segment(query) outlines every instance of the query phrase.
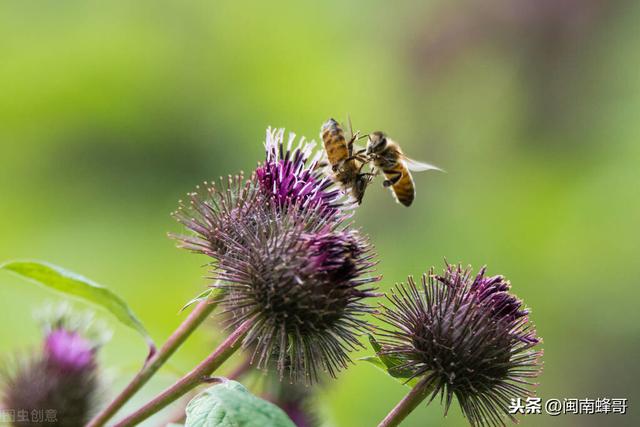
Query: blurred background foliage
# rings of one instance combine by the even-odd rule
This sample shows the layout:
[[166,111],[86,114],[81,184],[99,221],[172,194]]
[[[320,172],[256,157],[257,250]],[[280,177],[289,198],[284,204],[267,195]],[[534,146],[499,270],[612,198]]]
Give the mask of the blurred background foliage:
[[[1,2],[0,12],[0,259],[33,258],[51,261],[111,287],[130,303],[160,343],[185,316],[176,313],[183,303],[206,287],[204,259],[175,249],[165,232],[181,230],[168,215],[183,195],[201,181],[252,168],[263,156],[264,129],[271,124],[316,139],[322,122],[331,116],[343,120],[350,112],[355,127],[366,132],[383,128],[413,157],[435,163],[448,172],[416,175],[418,198],[409,210],[396,204],[378,182],[369,190],[355,220],[372,238],[382,259],[383,289],[446,260],[481,266],[512,279],[513,291],[527,302],[544,341],[545,369],[538,392],[544,398],[625,397],[631,400],[630,415],[601,417],[529,416],[522,423],[530,426],[638,425],[634,394],[639,376],[640,326],[637,306],[640,200],[638,165],[640,158],[640,50],[638,2],[597,0],[400,1],[317,2],[275,1]],[[381,419],[406,390],[371,367],[360,363],[326,386],[320,400],[327,426],[371,426]],[[0,279],[0,352],[7,354],[36,347],[40,337],[31,311],[56,297],[3,273]],[[145,346],[134,333],[113,324],[117,334],[101,355],[115,392],[120,389],[145,357]],[[204,356],[220,338],[213,324],[199,332],[137,400],[146,399]],[[406,426],[442,425],[442,409],[436,404],[413,413]],[[456,408],[447,418],[446,425],[466,425]],[[166,413],[147,423],[158,426]]]

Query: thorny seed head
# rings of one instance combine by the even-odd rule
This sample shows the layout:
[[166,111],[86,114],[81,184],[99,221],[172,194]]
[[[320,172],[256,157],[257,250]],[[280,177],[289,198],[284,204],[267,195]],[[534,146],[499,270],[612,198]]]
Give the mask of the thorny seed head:
[[379,318],[393,328],[380,330],[381,354],[398,358],[402,363],[397,369],[407,370],[415,377],[428,378],[432,392],[431,400],[439,394],[444,402],[446,414],[454,396],[458,399],[463,413],[473,426],[504,425],[504,416],[515,419],[507,410],[511,398],[527,397],[533,394],[528,387],[541,371],[540,357],[542,352],[531,349],[540,342],[521,301],[509,293],[510,284],[502,276],[486,277],[484,267],[474,278],[469,268],[447,265],[443,275],[423,274],[420,286],[410,276],[407,285],[399,284],[387,298],[391,305],[383,308]]
[[251,318],[253,325],[244,340],[244,348],[251,348],[258,367],[266,368],[273,359],[282,379],[286,373],[291,380],[313,382],[321,369],[333,376],[350,362],[347,352],[360,345],[357,336],[370,328],[362,316],[373,311],[363,300],[377,295],[369,285],[380,278],[371,276],[374,255],[366,238],[349,228],[347,209],[341,204],[342,196],[329,178],[324,178],[318,166],[319,154],[312,155],[313,144],[302,141],[292,149],[296,137],[290,136],[285,148],[284,130],[267,129],[266,159],[246,182],[241,175],[229,178],[227,186],[208,185],[189,195],[189,203],[181,203],[176,218],[195,234],[188,236],[177,236],[181,246],[211,257],[211,278],[217,280],[216,287],[223,289],[225,312],[230,314],[232,326]]
[[[358,335],[368,330],[368,325],[362,316],[373,311],[363,300],[377,295],[369,285],[380,278],[370,276],[374,256],[366,239],[357,232],[318,222],[318,213],[313,209],[292,209],[289,214],[275,222],[257,221],[257,230],[238,230],[238,242],[227,240],[228,253],[219,257],[218,269],[212,276],[219,281],[218,287],[226,291],[225,311],[232,313],[234,325],[253,318],[253,325],[244,342],[245,347],[253,348],[258,367],[266,367],[270,359],[275,358],[281,378],[286,372],[292,381],[316,381],[319,368],[334,377],[338,370],[345,368],[350,360],[347,353],[359,345]],[[278,208],[275,204],[266,204],[256,210],[272,212],[265,217],[271,217]]]

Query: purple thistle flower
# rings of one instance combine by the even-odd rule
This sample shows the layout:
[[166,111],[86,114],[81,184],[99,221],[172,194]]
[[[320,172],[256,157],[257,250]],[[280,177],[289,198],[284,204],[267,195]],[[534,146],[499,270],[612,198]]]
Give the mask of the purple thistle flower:
[[[494,318],[503,320],[514,321],[523,316],[527,316],[529,312],[518,298],[508,292],[512,286],[500,275],[485,278],[486,266],[481,269],[472,281],[470,269],[463,269],[459,266],[454,266],[446,264],[446,273],[442,276],[435,276],[436,279],[448,287],[460,287],[469,286],[469,291],[475,294],[480,301],[489,307]],[[535,336],[531,334],[526,334],[520,337],[537,343]]]
[[176,237],[182,247],[211,257],[212,278],[218,281],[214,286],[223,290],[223,305],[232,316],[232,326],[253,318],[253,325],[243,342],[244,348],[251,348],[259,368],[267,368],[273,359],[282,379],[286,371],[292,380],[304,378],[307,383],[316,380],[319,368],[333,376],[350,362],[347,352],[361,345],[356,337],[370,328],[362,316],[373,311],[363,300],[377,294],[367,285],[380,279],[370,276],[374,263],[371,248],[367,240],[344,224],[347,217],[341,204],[341,192],[333,188],[331,179],[323,177],[318,165],[320,153],[312,156],[313,144],[300,140],[296,148],[292,148],[296,136],[291,133],[285,148],[283,131],[269,128],[265,142],[266,159],[246,182],[241,174],[220,185],[207,184],[190,195],[188,202],[181,202],[175,217],[194,234]]
[[332,180],[324,175],[319,165],[321,150],[312,155],[316,142],[306,142],[304,138],[300,139],[296,148],[292,148],[296,135],[290,132],[286,148],[284,144],[284,129],[277,129],[267,128],[265,146],[266,152],[266,160],[256,171],[256,176],[261,189],[276,200],[280,206],[291,205],[299,202],[303,206],[308,203],[335,208],[340,206],[341,193],[333,185]]
[[380,319],[394,329],[381,329],[379,342],[383,346],[379,354],[397,358],[400,362],[396,369],[410,372],[412,378],[421,377],[429,380],[432,400],[439,394],[444,401],[446,414],[455,395],[464,414],[473,426],[504,425],[504,415],[516,421],[507,409],[511,398],[524,398],[534,395],[527,387],[541,373],[540,352],[531,349],[540,342],[521,301],[508,293],[510,286],[501,276],[485,277],[485,267],[473,278],[470,269],[447,265],[443,275],[423,275],[420,286],[410,276],[407,285],[399,284],[387,298],[392,306],[383,308]]
[[[76,329],[68,329],[68,322],[64,319],[60,319],[50,329],[45,337],[41,353],[17,360],[2,371],[0,378],[4,386],[4,393],[1,400],[5,408],[43,414],[41,421],[31,419],[23,420],[17,418],[13,425],[18,426],[46,426],[55,425],[65,427],[77,427],[85,425],[95,412],[99,387],[97,362],[95,357],[98,344],[88,339]],[[43,415],[49,413],[48,418]]]
[[95,349],[93,345],[76,331],[69,331],[61,328],[51,331],[45,339],[44,348],[44,352],[49,363],[62,371],[68,371],[72,372],[81,371],[88,368],[94,363]]
[[295,134],[290,134],[286,147],[284,143],[284,129],[267,128],[265,141],[266,159],[247,180],[242,173],[225,179],[221,177],[218,183],[205,182],[194,191],[187,194],[188,200],[180,200],[178,209],[172,215],[194,234],[190,235],[170,235],[180,241],[179,246],[192,251],[214,257],[225,251],[224,245],[219,236],[233,234],[238,228],[255,229],[256,219],[255,207],[270,202],[275,203],[279,208],[272,218],[261,218],[261,220],[274,220],[294,206],[298,209],[314,208],[323,221],[343,221],[346,217],[341,201],[342,197],[341,192],[334,188],[332,180],[324,176],[318,165],[320,152],[313,155],[314,142],[307,143],[302,137],[296,147],[292,148],[295,138]]

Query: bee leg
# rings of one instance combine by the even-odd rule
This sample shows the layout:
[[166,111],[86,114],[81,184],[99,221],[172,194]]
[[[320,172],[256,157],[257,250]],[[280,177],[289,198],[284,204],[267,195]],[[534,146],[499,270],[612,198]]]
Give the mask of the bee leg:
[[333,165],[332,166],[332,171],[335,172],[343,168],[344,164],[350,159],[348,158],[346,158]]
[[352,155],[344,159],[341,163],[345,163],[352,160],[358,160],[362,161],[363,159],[359,156]]
[[371,182],[376,175],[377,174],[371,173],[362,173],[358,175],[360,176],[358,177],[366,178],[368,182]]
[[367,165],[369,161],[370,160],[366,159],[356,158],[362,162],[358,170],[358,174],[362,174],[362,171],[366,164]]
[[380,169],[374,166],[374,167],[371,168],[371,172],[368,174],[372,176],[370,178],[371,180],[375,177],[379,175],[380,171]]
[[314,168],[314,170],[320,169],[324,168],[328,166],[328,162],[324,161],[319,161],[321,162],[317,162]]
[[344,162],[352,160],[358,160],[366,163],[372,160],[369,157],[361,155],[366,151],[366,149],[362,149],[346,158],[342,161]]
[[357,131],[356,134],[352,135],[352,136],[348,142],[347,145],[349,156],[352,156],[353,154],[353,146],[354,142],[359,134],[359,131]]
[[366,150],[366,148],[365,148],[363,149],[362,149],[353,154],[352,157],[358,159],[358,160],[367,162],[371,161],[371,158],[367,155],[365,154]]
[[402,176],[402,172],[397,172],[395,171],[391,173],[393,173],[393,177],[389,178],[384,181],[383,180],[383,184],[384,188],[392,186],[398,182]]

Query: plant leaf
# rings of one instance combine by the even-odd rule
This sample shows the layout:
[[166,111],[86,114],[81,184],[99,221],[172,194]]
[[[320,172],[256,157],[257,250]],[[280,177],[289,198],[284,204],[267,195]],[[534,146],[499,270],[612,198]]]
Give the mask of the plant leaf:
[[366,362],[371,364],[380,369],[386,373],[388,373],[386,365],[381,361],[379,357],[375,356],[366,356],[358,359],[358,360]]
[[155,346],[147,331],[123,299],[108,289],[90,280],[79,275],[48,263],[36,261],[21,261],[9,261],[1,265],[0,268],[11,272],[29,281],[65,294],[94,304],[108,311],[122,323],[140,333],[146,341],[150,349],[150,354],[155,353]]
[[408,380],[412,376],[412,372],[410,370],[398,367],[404,363],[403,360],[397,357],[381,354],[382,347],[372,335],[369,335],[369,340],[372,347],[376,354],[375,356],[369,356],[358,359],[372,364],[391,376],[397,379],[402,383],[411,387],[417,383],[417,379],[415,378]]
[[192,299],[183,306],[180,310],[181,313],[194,304],[199,303],[197,302],[203,301],[209,298],[214,294],[215,288],[209,288],[204,291],[196,297]]
[[398,367],[406,363],[402,358],[381,354],[382,347],[372,335],[369,335],[369,340],[376,354],[383,363],[387,368],[390,375],[400,378],[408,378],[412,376],[412,371],[409,369]]
[[392,374],[384,363],[380,359],[378,356],[368,356],[357,359],[371,364],[386,374],[392,377],[396,380],[402,384],[411,388],[418,382],[419,378],[412,378],[407,381],[408,377],[401,377]]
[[295,425],[282,410],[275,405],[251,394],[244,386],[237,382],[225,379],[222,383],[216,385],[202,392],[189,402],[186,409],[186,420],[185,427],[295,427]]

